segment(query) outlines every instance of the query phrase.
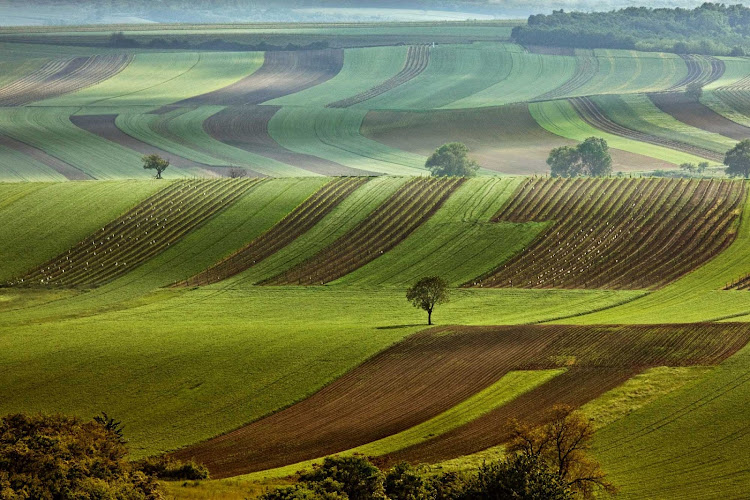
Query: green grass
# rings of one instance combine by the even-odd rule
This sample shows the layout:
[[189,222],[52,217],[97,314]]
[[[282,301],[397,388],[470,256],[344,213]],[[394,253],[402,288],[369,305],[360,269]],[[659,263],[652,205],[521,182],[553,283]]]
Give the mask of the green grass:
[[401,71],[406,59],[407,47],[374,47],[346,49],[342,70],[333,78],[321,84],[294,94],[274,99],[265,103],[274,105],[289,106],[324,106],[328,104],[363,92],[388,79]]
[[231,84],[257,70],[263,64],[263,52],[180,52],[178,53],[138,53],[127,67],[117,75],[95,86],[71,94],[35,103],[40,106],[62,106],[73,107],[77,106],[140,107],[156,107],[215,90]]
[[607,96],[597,96],[592,99],[608,118],[619,125],[655,136],[697,146],[720,153],[724,153],[735,145],[736,141],[727,137],[691,126],[679,121],[668,114],[661,111],[646,95],[634,94],[635,95]]
[[746,347],[742,351],[694,382],[601,429],[595,436],[595,455],[602,463],[609,476],[621,489],[620,498],[666,498],[705,499],[743,498],[747,492],[750,471],[747,467],[747,450],[750,445],[750,435],[747,431],[746,405],[750,395],[750,348]]
[[510,71],[506,76],[490,87],[459,100],[454,101],[447,105],[441,106],[448,108],[462,108],[494,106],[510,103],[527,101],[545,93],[553,90],[563,84],[573,76],[576,70],[576,61],[574,57],[545,55],[516,51],[510,51],[510,60],[506,62],[510,67]]
[[0,182],[6,182],[29,181],[35,182],[56,181],[66,180],[65,176],[61,174],[26,154],[11,148],[4,146],[0,146]]
[[736,83],[743,78],[750,74],[750,60],[743,57],[719,57],[718,59],[723,60],[725,67],[725,71],[719,79],[704,86],[704,91],[714,90],[725,86],[729,86]]
[[372,262],[334,282],[354,286],[406,286],[425,276],[437,275],[443,277],[453,286],[458,286],[491,270],[524,247],[546,227],[545,223],[516,224],[510,223],[491,223],[490,219],[510,197],[520,182],[519,178],[505,179],[477,178],[468,180],[452,195],[435,215],[398,246]]
[[296,152],[320,157],[349,167],[366,171],[397,175],[423,175],[427,173],[424,167],[425,157],[393,148],[364,137],[359,131],[367,111],[351,109],[309,108],[297,108],[287,107],[279,110],[270,121],[268,127],[270,135],[283,147]]
[[[53,108],[19,107],[0,109],[0,132],[9,136],[38,148],[76,167],[95,178],[100,179],[127,178],[147,178],[153,175],[142,168],[141,154],[101,138],[75,126],[69,119],[69,111],[65,108]],[[178,177],[187,175],[176,168],[165,171],[165,177]]]
[[[582,141],[591,136],[603,138],[607,141],[610,147],[653,158],[677,165],[688,162],[695,163],[705,161],[705,159],[686,153],[651,144],[629,139],[602,131],[591,126],[583,121],[568,101],[564,100],[530,103],[529,109],[535,120],[544,128],[550,132],[559,136],[578,141]],[[646,170],[647,165],[643,165]]]
[[750,127],[750,116],[746,113],[750,112],[750,106],[747,107],[743,105],[735,98],[730,98],[724,91],[718,90],[719,91],[704,92],[700,100],[700,102],[714,111],[728,119],[746,127]]
[[42,57],[33,58],[20,58],[8,57],[4,52],[0,57],[0,87],[4,86],[31,73],[40,68],[50,60]]
[[664,90],[676,84],[687,75],[687,67],[683,60],[676,54],[657,53],[620,50],[597,49],[593,51],[599,65],[599,69],[595,77],[590,80],[586,85],[576,91],[576,95],[641,93]]
[[13,195],[4,184],[2,191],[3,197],[16,198],[10,204],[0,203],[0,255],[13,257],[0,259],[0,282],[8,279],[46,261],[59,254],[121,214],[140,201],[164,186],[165,184],[151,181],[114,182],[78,182],[26,185],[28,192],[24,192],[20,185]]
[[[358,454],[370,457],[380,456],[422,443],[432,438],[446,433],[470,422],[536,388],[564,372],[564,368],[555,370],[514,371],[505,375],[493,384],[444,412],[407,430],[370,443],[337,454],[343,456]],[[263,479],[288,477],[301,470],[311,468],[314,463],[319,463],[322,457],[287,466],[241,476],[241,479],[255,481]]]

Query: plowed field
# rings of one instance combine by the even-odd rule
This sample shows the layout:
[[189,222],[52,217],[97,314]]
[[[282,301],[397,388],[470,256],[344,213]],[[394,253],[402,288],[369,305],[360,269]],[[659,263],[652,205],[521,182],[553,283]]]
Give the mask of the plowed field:
[[683,93],[658,93],[649,95],[653,103],[661,110],[678,120],[691,126],[726,136],[739,141],[750,137],[750,127],[743,126],[730,120],[697,101],[689,98]]

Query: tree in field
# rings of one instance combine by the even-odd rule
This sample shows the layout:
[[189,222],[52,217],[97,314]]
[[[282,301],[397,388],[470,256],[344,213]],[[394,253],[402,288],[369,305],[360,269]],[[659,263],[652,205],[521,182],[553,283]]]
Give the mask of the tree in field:
[[508,446],[508,451],[539,460],[554,474],[558,477],[561,483],[585,499],[594,498],[596,492],[616,493],[616,488],[606,480],[606,475],[596,461],[587,456],[587,452],[590,448],[594,430],[591,422],[568,406],[560,405],[552,408],[545,419],[549,423],[536,427],[515,422],[512,439]]
[[467,489],[463,494],[462,498],[473,499],[506,499],[529,500],[573,500],[573,496],[568,486],[536,456],[521,454],[514,454],[499,462],[482,464],[479,469],[478,474],[470,481]]
[[750,177],[750,139],[746,139],[741,141],[725,154],[724,163],[727,167],[726,171],[727,175],[734,177],[742,177],[746,178]]
[[146,169],[156,170],[156,178],[161,180],[162,176],[162,172],[168,168],[170,164],[169,160],[161,158],[158,154],[150,154],[142,157],[143,164],[143,168]]
[[575,147],[565,146],[556,148],[551,151],[546,163],[550,166],[552,177],[600,176],[609,175],[612,171],[612,161],[607,143],[603,138],[590,137]]
[[0,418],[0,499],[28,498],[50,500],[68,498],[92,499],[97,498],[139,500],[157,500],[163,498],[156,480],[133,467],[126,458],[127,450],[119,433],[119,423],[105,416],[96,420],[85,422],[75,417],[59,416],[30,416],[15,414]]
[[695,101],[699,101],[702,96],[703,92],[703,85],[699,82],[693,82],[688,84],[686,88],[685,94],[688,99]]
[[435,306],[449,301],[448,283],[443,279],[434,275],[433,277],[425,277],[421,279],[407,290],[406,295],[407,300],[415,307],[420,308],[426,311],[428,315],[428,325],[432,325],[431,316]]
[[462,143],[454,142],[442,145],[429,157],[425,164],[426,168],[431,171],[433,176],[471,177],[476,175],[479,165],[473,160],[468,157],[469,148]]

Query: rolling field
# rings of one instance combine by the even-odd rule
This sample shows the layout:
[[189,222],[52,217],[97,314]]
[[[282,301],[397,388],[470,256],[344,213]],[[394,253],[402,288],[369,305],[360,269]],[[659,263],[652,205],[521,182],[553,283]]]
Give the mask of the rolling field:
[[[164,453],[207,463],[214,479],[193,488],[169,487],[176,498],[218,498],[225,487],[257,491],[332,453],[364,454],[387,466],[401,460],[429,463],[432,471],[463,469],[501,454],[512,416],[540,424],[543,411],[558,403],[571,404],[595,419],[595,455],[624,498],[741,499],[750,480],[746,402],[750,399],[750,204],[747,181],[723,179],[717,167],[706,180],[662,178],[686,162],[720,164],[726,151],[750,135],[750,59],[618,50],[524,47],[508,42],[509,25],[476,22],[414,25],[230,25],[208,29],[188,25],[115,27],[144,43],[156,38],[260,44],[268,51],[105,47],[110,29],[51,27],[28,32],[0,27],[0,227],[0,412],[64,412],[88,418],[103,411],[123,422],[134,458]],[[617,177],[568,179],[547,177],[549,151],[594,136],[608,140]],[[453,140],[465,143],[482,168],[476,178],[431,178],[424,162],[437,147]],[[427,275],[446,279],[452,300],[434,309],[435,328],[426,328],[426,313],[405,301],[405,288]],[[155,153],[171,160],[163,181],[142,168],[142,155]],[[705,87],[700,101],[685,96],[691,82]]]

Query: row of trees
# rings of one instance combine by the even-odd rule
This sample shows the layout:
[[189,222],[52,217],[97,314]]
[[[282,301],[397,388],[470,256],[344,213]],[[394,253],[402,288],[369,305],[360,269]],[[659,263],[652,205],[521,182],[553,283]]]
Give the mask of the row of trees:
[[556,11],[548,15],[530,15],[527,26],[519,26],[513,29],[512,36],[516,42],[527,45],[541,45],[561,47],[629,49],[717,55],[744,56],[746,47],[750,46],[750,9],[741,5],[729,5],[714,3],[705,3],[696,9],[632,7],[614,11],[589,13]]

